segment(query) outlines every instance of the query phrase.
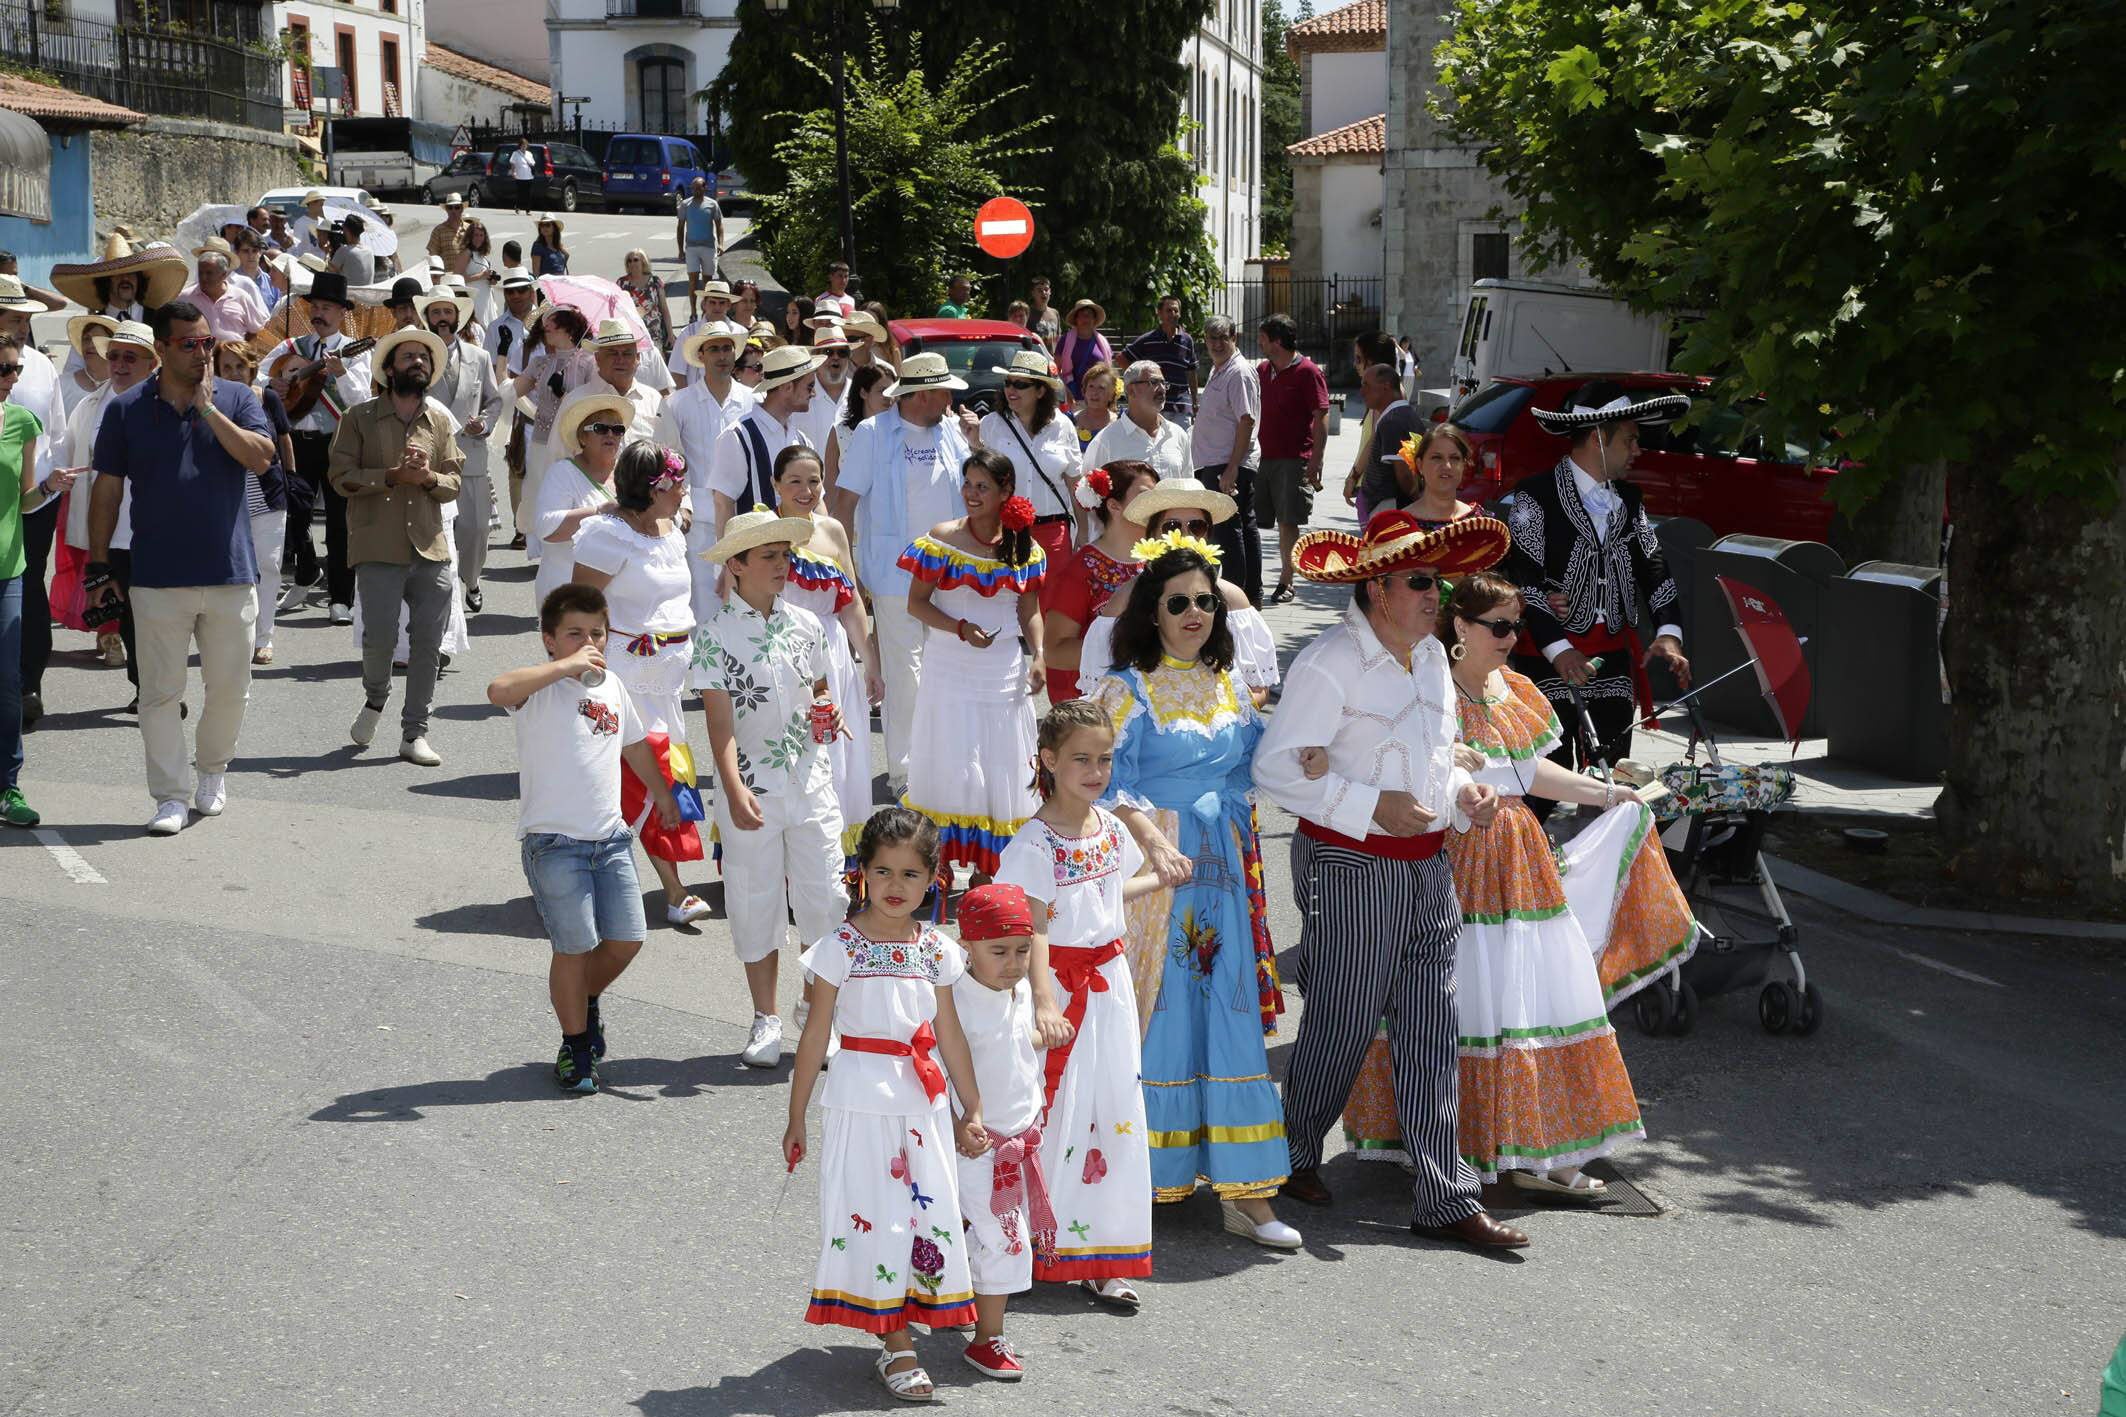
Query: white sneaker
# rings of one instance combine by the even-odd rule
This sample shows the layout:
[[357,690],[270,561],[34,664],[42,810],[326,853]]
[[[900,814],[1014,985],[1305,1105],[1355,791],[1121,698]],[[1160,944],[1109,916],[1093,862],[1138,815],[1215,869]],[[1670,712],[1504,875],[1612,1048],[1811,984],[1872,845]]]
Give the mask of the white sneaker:
[[757,1068],[772,1068],[780,1061],[782,1047],[783,1031],[780,1016],[755,1014],[749,1040],[741,1055],[743,1064]]
[[173,799],[160,802],[146,827],[148,834],[164,836],[175,835],[184,828],[188,820],[188,808],[185,802]]
[[227,799],[224,773],[200,773],[198,779],[193,805],[202,817],[212,817],[220,815],[224,810]]
[[353,623],[352,609],[350,605],[335,602],[330,605],[330,622],[335,625],[349,625]]
[[1224,1230],[1244,1236],[1267,1248],[1289,1251],[1299,1250],[1302,1244],[1302,1234],[1293,1227],[1273,1217],[1270,1221],[1258,1225],[1233,1202],[1220,1200]]
[[676,926],[688,924],[706,918],[712,914],[711,908],[698,896],[689,893],[676,903],[666,906],[666,917],[669,923]]
[[350,733],[351,740],[359,746],[366,747],[372,743],[383,709],[365,704],[351,726]]
[[[800,998],[793,1012],[793,1026],[800,1039],[807,1025],[810,1009],[808,1000]],[[841,1040],[838,1029],[830,1028],[829,1036],[825,1053],[823,1057],[823,1065],[832,1061],[841,1050]]]
[[284,588],[277,602],[278,613],[290,613],[303,606],[308,598],[311,588],[295,582],[291,581]]
[[399,752],[399,757],[412,764],[425,767],[439,766],[442,761],[441,757],[428,743],[424,736],[417,736],[412,738],[403,740]]

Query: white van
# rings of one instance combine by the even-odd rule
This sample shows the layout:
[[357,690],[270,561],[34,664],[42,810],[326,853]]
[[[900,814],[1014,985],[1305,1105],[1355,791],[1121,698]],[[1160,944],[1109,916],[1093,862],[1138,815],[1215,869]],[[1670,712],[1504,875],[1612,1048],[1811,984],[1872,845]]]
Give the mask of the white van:
[[1582,370],[1667,371],[1678,343],[1667,319],[1636,313],[1623,301],[1602,290],[1542,282],[1486,278],[1473,283],[1451,368],[1453,402],[1496,377],[1540,376]]

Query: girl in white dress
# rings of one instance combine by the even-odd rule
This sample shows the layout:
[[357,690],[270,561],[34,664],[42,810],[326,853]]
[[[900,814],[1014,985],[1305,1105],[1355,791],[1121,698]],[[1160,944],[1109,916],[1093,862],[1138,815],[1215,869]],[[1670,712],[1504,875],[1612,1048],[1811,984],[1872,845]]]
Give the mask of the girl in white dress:
[[916,918],[938,873],[939,836],[934,823],[904,808],[887,808],[872,817],[858,843],[866,906],[805,952],[801,963],[817,981],[815,1001],[797,1049],[782,1153],[792,1171],[807,1155],[805,1112],[824,1061],[830,1029],[840,1029],[842,1045],[824,1087],[820,1185],[821,1243],[806,1321],[880,1334],[877,1374],[894,1397],[930,1401],[934,1387],[918,1360],[909,1331],[911,1320],[935,1330],[973,1324],[976,1314],[962,1226],[954,1151],[948,1139],[945,1078],[932,1053],[941,1054],[962,1100],[961,1140],[985,1139],[978,1085],[951,991],[966,966],[961,946]]

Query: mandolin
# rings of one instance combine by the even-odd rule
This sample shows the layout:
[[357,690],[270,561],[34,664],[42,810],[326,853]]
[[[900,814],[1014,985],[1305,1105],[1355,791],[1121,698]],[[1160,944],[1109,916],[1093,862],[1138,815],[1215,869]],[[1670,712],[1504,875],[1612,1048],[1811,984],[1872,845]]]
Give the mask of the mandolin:
[[298,423],[314,409],[327,384],[326,366],[331,358],[340,358],[343,362],[359,356],[375,345],[376,339],[372,337],[349,341],[323,358],[310,362],[298,364],[292,373],[275,372],[287,380],[287,392],[283,400],[290,423]]

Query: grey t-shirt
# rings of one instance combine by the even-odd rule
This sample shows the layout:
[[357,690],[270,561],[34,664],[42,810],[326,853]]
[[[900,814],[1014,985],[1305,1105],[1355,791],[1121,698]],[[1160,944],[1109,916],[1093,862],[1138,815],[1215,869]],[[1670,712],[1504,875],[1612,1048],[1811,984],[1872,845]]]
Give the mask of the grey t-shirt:
[[1405,505],[1411,499],[1404,494],[1396,476],[1400,450],[1406,441],[1420,431],[1416,411],[1405,401],[1399,401],[1381,414],[1377,421],[1362,483],[1362,491],[1369,503],[1377,508]]
[[349,286],[364,286],[372,284],[376,280],[374,260],[370,253],[356,245],[345,245],[337,249],[330,258],[329,267],[344,276]]

